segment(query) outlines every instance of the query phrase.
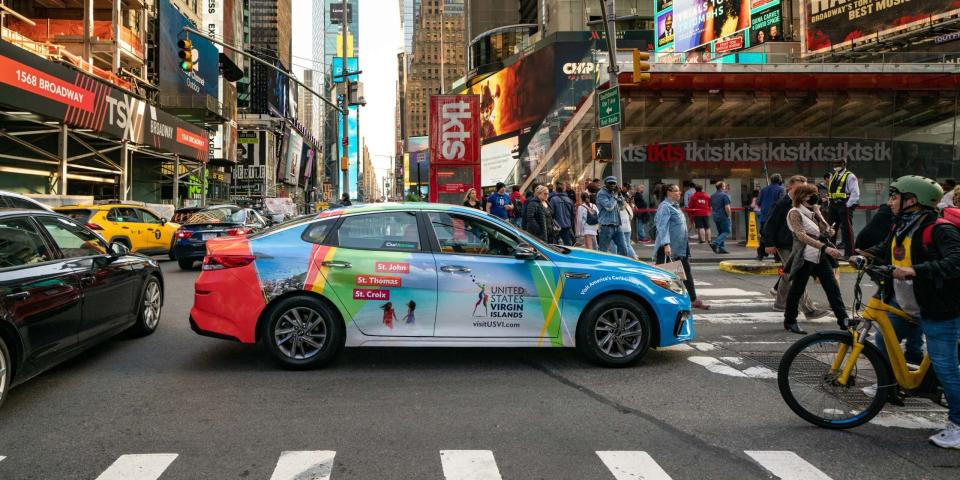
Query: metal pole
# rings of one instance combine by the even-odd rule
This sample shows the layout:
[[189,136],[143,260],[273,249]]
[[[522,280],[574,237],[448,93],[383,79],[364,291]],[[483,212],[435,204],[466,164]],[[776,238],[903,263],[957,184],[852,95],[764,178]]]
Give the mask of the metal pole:
[[69,150],[68,151],[69,133],[68,128],[66,124],[61,124],[61,128],[59,142],[59,159],[58,172],[59,180],[57,184],[57,195],[67,195],[67,173]]
[[120,192],[120,201],[127,201],[129,198],[129,194],[130,172],[128,143],[125,139],[121,144],[120,157],[120,165],[121,169],[120,180],[121,185]]
[[92,64],[92,41],[94,18],[94,0],[83,0],[83,31],[84,35],[83,44],[83,59],[86,64],[84,70],[89,71]]
[[200,180],[201,192],[200,205],[206,208],[207,202],[207,168],[205,163],[201,166],[200,173]]
[[114,74],[118,74],[120,70],[120,50],[121,20],[122,11],[121,8],[121,0],[113,0],[113,4],[112,13],[114,42],[113,49],[112,70]]
[[[342,142],[343,148],[342,157],[347,159],[346,165],[341,165],[343,178],[341,189],[341,194],[345,193],[349,194],[349,156],[348,152],[349,146],[349,88],[350,80],[348,75],[343,79],[344,89],[344,93],[342,97],[343,107],[343,133]],[[341,61],[343,74],[348,73],[347,48],[349,31],[348,30],[348,17],[347,10],[349,6],[348,0],[342,0],[342,14],[341,23],[342,49]]]
[[180,177],[179,173],[180,163],[180,158],[178,154],[174,154],[174,167],[173,171],[172,196],[173,204],[175,208],[180,208],[179,193],[179,181]]
[[[615,0],[600,0],[602,17],[606,20],[605,27],[605,32],[607,37],[608,53],[609,58],[608,65],[608,76],[610,88],[618,88],[618,75],[616,34]],[[620,126],[619,122],[612,126],[613,174],[619,182],[623,182],[622,174]],[[621,108],[621,121],[623,117],[622,106]]]

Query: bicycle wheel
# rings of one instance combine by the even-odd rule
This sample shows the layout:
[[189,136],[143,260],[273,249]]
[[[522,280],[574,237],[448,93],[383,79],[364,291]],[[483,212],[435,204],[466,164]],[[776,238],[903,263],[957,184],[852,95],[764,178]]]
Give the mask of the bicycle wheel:
[[[862,351],[846,385],[841,385],[835,381],[840,372],[831,372],[831,366],[841,345],[845,344],[849,347],[852,343],[852,335],[847,332],[822,332],[805,337],[790,347],[782,357],[778,370],[778,384],[781,395],[791,410],[808,422],[824,428],[843,429],[859,426],[869,421],[881,411],[888,396],[895,387],[890,378],[890,373],[886,361],[872,345],[868,345]],[[849,352],[843,362],[849,361]]]

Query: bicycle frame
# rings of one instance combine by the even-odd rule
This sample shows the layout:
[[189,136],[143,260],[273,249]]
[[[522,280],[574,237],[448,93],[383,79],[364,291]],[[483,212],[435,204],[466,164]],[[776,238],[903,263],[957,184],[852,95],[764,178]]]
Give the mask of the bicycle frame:
[[[909,321],[910,316],[901,310],[885,303],[876,297],[872,297],[865,306],[862,325],[857,328],[851,327],[850,331],[853,336],[852,348],[842,344],[831,366],[831,373],[841,372],[835,381],[839,384],[846,385],[860,354],[865,347],[864,340],[873,323],[877,326],[883,339],[887,355],[887,363],[890,367],[899,385],[905,390],[914,390],[920,386],[931,364],[929,357],[926,353],[917,371],[911,371],[908,367],[905,357],[892,324],[887,314],[889,313]],[[846,356],[848,361],[843,363]],[[850,356],[846,355],[850,349]]]

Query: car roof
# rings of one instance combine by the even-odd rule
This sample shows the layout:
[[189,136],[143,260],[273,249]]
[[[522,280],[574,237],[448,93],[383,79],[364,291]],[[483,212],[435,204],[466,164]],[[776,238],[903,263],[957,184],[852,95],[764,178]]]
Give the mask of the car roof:
[[25,195],[10,191],[0,190],[0,195],[9,197],[13,197],[21,199],[39,205],[47,211],[52,211],[51,207],[42,203],[35,199]]
[[348,215],[360,213],[400,211],[446,211],[464,213],[470,213],[487,215],[486,212],[473,208],[466,207],[458,205],[435,203],[419,202],[392,202],[388,203],[376,203],[332,208],[319,213],[318,216],[322,218],[333,216]]
[[61,216],[53,211],[18,208],[12,208],[0,207],[0,216],[8,216],[28,214],[29,215],[42,215]]
[[109,203],[105,204],[89,204],[67,205],[57,207],[53,210],[70,210],[77,209],[100,210],[104,210],[117,207],[128,208],[141,208],[151,210],[150,208],[142,205],[118,203]]

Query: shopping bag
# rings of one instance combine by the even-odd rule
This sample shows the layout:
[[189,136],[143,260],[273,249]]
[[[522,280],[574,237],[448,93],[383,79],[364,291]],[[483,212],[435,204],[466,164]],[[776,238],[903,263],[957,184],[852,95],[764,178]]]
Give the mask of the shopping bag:
[[686,280],[686,274],[683,265],[682,261],[678,260],[673,260],[672,257],[667,257],[665,263],[660,264],[656,265],[656,267],[671,273],[675,274],[681,280]]

